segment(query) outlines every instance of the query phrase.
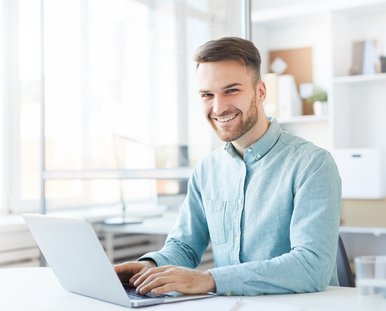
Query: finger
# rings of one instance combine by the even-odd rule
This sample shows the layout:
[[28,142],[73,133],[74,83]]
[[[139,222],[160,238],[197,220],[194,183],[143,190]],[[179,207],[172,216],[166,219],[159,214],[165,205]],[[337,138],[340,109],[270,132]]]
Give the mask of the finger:
[[149,269],[142,273],[137,273],[139,274],[136,278],[136,279],[133,284],[134,284],[135,287],[137,287],[141,284],[153,273],[154,273],[154,269],[152,268],[153,269]]
[[122,282],[127,282],[133,275],[137,273],[143,269],[143,265],[133,262],[127,262],[125,263],[119,264],[114,266],[114,269],[117,274],[119,278]]
[[114,271],[115,269],[116,273],[135,273],[142,269],[142,266],[140,266],[136,263],[130,262],[125,262],[127,263],[118,264],[114,266]]
[[155,295],[160,295],[173,291],[178,291],[177,288],[177,284],[173,283],[167,283],[167,284],[157,287],[151,290],[151,293]]
[[[142,283],[137,286],[136,287],[138,292],[142,293],[141,291],[142,289],[150,284],[156,285],[155,284],[154,282],[158,279],[162,278],[162,271],[161,273],[157,273],[149,275]],[[146,292],[152,289],[153,288],[148,289]]]
[[142,276],[146,271],[147,270],[142,270],[144,271],[141,271],[137,273],[130,278],[129,283],[133,285],[134,287],[135,285],[136,280]]
[[[152,275],[142,284],[136,289],[140,294],[144,295],[150,291],[152,291],[156,288],[163,286],[172,282],[172,279],[170,277],[158,276],[154,276]],[[149,279],[150,277],[150,281]]]
[[131,278],[130,277],[129,283],[134,286],[134,282],[142,275],[148,270],[151,268],[152,267],[150,267],[146,265],[146,266],[143,267],[139,272],[135,273],[134,274]]
[[114,268],[114,269],[116,273],[120,273],[124,270],[124,266],[126,265],[123,264],[117,264],[119,265],[115,265]]
[[150,275],[162,272],[166,270],[167,269],[165,265],[164,267],[160,267],[147,269],[147,270],[138,277],[137,278],[135,282],[134,281],[134,286],[136,286],[136,287],[143,283]]
[[129,271],[125,271],[121,269],[115,269],[115,271],[117,274],[117,275],[121,282],[127,282],[127,280],[131,278],[133,274]]
[[135,281],[141,276],[141,273],[138,273],[134,275],[129,279],[129,283],[134,285]]

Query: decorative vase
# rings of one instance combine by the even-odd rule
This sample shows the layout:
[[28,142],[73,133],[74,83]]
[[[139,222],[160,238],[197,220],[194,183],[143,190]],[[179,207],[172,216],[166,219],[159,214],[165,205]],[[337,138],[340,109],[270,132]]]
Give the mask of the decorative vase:
[[314,101],[313,106],[314,115],[319,116],[328,114],[328,106],[327,102]]

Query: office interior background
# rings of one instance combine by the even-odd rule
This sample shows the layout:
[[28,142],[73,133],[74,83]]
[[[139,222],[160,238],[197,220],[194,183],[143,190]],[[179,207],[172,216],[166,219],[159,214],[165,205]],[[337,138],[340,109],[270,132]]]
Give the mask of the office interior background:
[[[120,216],[124,205],[128,216],[149,217],[172,211],[177,212],[184,197],[190,172],[200,158],[221,144],[205,121],[197,94],[193,56],[195,48],[209,40],[225,36],[245,36],[245,25],[250,25],[250,38],[261,52],[263,77],[269,87],[266,108],[270,116],[277,117],[283,128],[329,150],[336,159],[343,181],[344,192],[341,225],[341,231],[350,259],[360,254],[386,254],[386,126],[384,120],[386,113],[386,1],[380,0],[286,0],[162,0],[0,0],[0,263],[0,267],[41,265],[40,254],[21,218],[21,213],[43,213],[85,217],[93,222],[103,245],[113,251],[112,262],[133,258],[162,244],[164,236],[144,235],[121,231],[113,232],[112,241],[107,242],[103,220],[113,216]],[[322,107],[311,104],[319,91],[324,94]],[[250,3],[250,14],[246,14],[246,2]]]

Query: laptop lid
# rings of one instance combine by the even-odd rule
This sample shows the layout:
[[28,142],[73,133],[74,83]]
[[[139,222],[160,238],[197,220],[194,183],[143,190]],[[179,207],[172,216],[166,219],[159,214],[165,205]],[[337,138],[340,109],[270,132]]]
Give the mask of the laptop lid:
[[132,307],[138,307],[156,304],[211,297],[214,295],[176,295],[172,293],[164,297],[133,299],[129,299],[125,289],[120,281],[111,264],[91,225],[85,219],[55,217],[44,215],[29,215],[25,214],[23,216],[42,253],[58,279],[64,288],[70,292],[117,304]]
[[54,272],[59,281],[65,289],[71,292],[94,298],[127,306],[130,305],[127,295],[121,283],[105,253],[91,225],[86,221],[82,219],[71,219],[56,217],[37,215],[23,215],[26,222],[40,249],[46,260]]

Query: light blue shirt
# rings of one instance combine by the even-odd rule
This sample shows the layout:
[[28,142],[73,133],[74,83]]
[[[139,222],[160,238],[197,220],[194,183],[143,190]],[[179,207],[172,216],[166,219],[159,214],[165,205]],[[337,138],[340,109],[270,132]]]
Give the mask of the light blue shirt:
[[231,143],[227,143],[224,148],[213,151],[197,165],[189,182],[187,196],[181,209],[177,223],[169,234],[164,246],[160,251],[146,254],[140,259],[151,258],[159,265],[175,265],[193,268],[197,265],[211,240],[215,267],[209,270],[215,281],[217,294],[248,295],[309,292],[324,290],[329,285],[338,285],[336,267],[336,258],[341,202],[341,182],[335,163],[328,152],[303,139],[282,131],[277,121],[272,119],[269,129],[258,141],[245,150],[243,158],[238,154]]

